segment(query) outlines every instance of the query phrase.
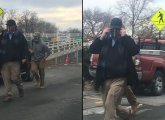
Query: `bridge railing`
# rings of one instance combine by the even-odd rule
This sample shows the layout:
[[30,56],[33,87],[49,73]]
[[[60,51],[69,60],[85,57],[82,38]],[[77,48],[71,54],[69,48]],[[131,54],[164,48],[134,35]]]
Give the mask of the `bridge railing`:
[[56,43],[51,45],[50,43],[49,46],[48,46],[51,51],[51,55],[47,58],[48,60],[51,59],[61,56],[72,53],[73,52],[74,52],[78,51],[82,49],[82,42],[80,41],[68,41],[70,42],[66,42]]

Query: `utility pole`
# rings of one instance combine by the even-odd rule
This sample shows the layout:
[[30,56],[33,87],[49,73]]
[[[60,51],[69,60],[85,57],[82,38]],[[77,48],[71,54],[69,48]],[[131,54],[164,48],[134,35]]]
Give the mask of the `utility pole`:
[[159,31],[159,41],[161,38],[161,31]]

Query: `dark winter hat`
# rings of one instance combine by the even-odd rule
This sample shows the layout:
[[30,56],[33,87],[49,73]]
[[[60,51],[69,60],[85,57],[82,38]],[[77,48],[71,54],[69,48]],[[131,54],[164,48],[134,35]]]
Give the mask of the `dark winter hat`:
[[114,18],[111,20],[110,27],[112,29],[117,28],[121,28],[122,26],[122,20],[118,18]]
[[11,20],[8,20],[6,25],[16,25],[16,22],[14,20],[10,19]]

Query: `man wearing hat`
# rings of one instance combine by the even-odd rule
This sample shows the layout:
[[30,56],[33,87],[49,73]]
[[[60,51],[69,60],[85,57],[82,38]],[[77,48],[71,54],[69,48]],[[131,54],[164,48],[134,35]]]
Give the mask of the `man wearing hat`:
[[110,29],[108,28],[104,29],[103,32],[100,37],[97,38],[91,45],[89,49],[89,51],[93,54],[99,54],[99,59],[96,73],[95,88],[97,91],[101,85],[103,89],[103,101],[105,109],[104,120],[117,120],[119,115],[119,117],[124,119],[125,120],[129,120],[130,115],[132,111],[124,109],[121,105],[120,105],[122,97],[124,94],[126,86],[127,88],[127,83],[129,79],[130,70],[132,70],[133,69],[129,67],[134,67],[133,65],[132,56],[136,55],[139,51],[138,47],[130,36],[125,35],[124,37],[122,34],[122,29],[121,29],[123,25],[121,19],[117,18],[113,18],[111,21],[110,25]]
[[34,76],[36,81],[35,82],[35,86],[39,88],[44,88],[45,86],[45,81],[44,83],[45,75],[45,61],[46,59],[50,54],[51,53],[49,49],[46,45],[41,42],[40,36],[41,36],[39,32],[35,32],[34,34],[34,38],[30,44],[29,45],[29,50],[31,54],[31,71]]
[[2,63],[2,67],[1,72],[3,79],[6,91],[4,101],[5,102],[11,101],[13,99],[12,96],[13,95],[12,90],[11,81],[16,84],[17,88],[18,88],[19,96],[22,97],[24,96],[23,85],[20,75],[20,64],[24,64],[26,62],[28,47],[27,42],[24,36],[21,32],[17,30],[17,28],[16,24],[14,20],[11,19],[7,21],[7,30],[4,30],[1,35],[0,48],[0,58]]

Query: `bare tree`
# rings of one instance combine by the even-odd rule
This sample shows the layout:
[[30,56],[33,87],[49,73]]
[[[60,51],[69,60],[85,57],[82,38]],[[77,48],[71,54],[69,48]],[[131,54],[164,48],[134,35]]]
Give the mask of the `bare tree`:
[[30,24],[30,20],[32,12],[31,12],[28,10],[25,11],[24,10],[20,17],[18,24],[18,28],[21,29],[23,30],[21,31],[24,31],[26,33],[30,33],[31,32],[30,29],[31,28]]
[[84,39],[94,39],[102,32],[103,28],[104,27],[108,25],[106,24],[109,24],[110,19],[111,21],[111,16],[110,12],[103,12],[99,9],[96,8],[93,10],[90,9],[84,10],[83,15],[83,33]]
[[36,31],[38,31],[42,33],[53,33],[57,32],[57,27],[51,23],[45,21],[41,19],[39,19],[38,23],[36,25]]
[[46,31],[44,32],[49,33],[55,33],[57,30],[57,28],[55,27],[56,26],[48,22],[45,22]]
[[29,25],[31,26],[29,30],[30,30],[31,33],[35,32],[37,25],[39,19],[36,13],[34,11],[33,13],[32,11],[31,16],[29,20]]
[[38,31],[42,33],[53,33],[57,31],[57,27],[51,23],[45,21],[39,18],[38,17],[36,13],[28,10],[27,10],[23,12],[18,22],[18,28],[22,30],[23,32],[28,33],[32,33],[36,31]]
[[4,10],[4,15],[3,13],[2,19],[3,23],[10,19],[14,19],[17,23],[17,26],[19,30],[25,33],[33,33],[37,31],[41,32],[42,33],[54,33],[58,30],[57,29],[56,25],[53,24],[49,22],[46,22],[46,21],[39,18],[36,12],[31,11],[27,10],[26,10],[22,12],[18,13],[18,11],[14,10]]
[[71,33],[81,33],[82,31],[80,29],[76,28],[70,28],[66,31],[69,31]]
[[19,17],[18,12],[17,10],[10,9],[12,10],[8,10],[7,13],[7,18],[6,16],[7,20],[11,19],[18,20],[18,15]]
[[12,19],[14,19],[16,22],[18,19],[19,14],[17,10],[12,10],[14,9],[9,10],[5,9],[2,11],[4,11],[3,16],[2,14],[1,18],[2,16],[1,25],[5,25],[7,20]]
[[132,37],[134,36],[135,32],[135,28],[138,24],[141,21],[149,17],[149,15],[147,13],[147,7],[148,3],[152,0],[126,0],[122,1],[123,0],[119,1],[118,6],[119,6],[118,9],[120,11],[120,15],[123,16],[123,19],[126,19],[127,23],[131,26]]

